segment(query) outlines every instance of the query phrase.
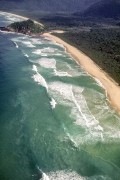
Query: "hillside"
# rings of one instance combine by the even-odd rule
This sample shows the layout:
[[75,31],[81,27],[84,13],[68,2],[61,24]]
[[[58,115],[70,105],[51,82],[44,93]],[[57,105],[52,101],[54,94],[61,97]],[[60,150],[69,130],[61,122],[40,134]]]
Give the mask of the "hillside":
[[95,0],[58,0],[60,1],[56,0],[24,0],[0,0],[0,10],[13,10],[17,9],[28,10],[38,10],[42,11],[57,12],[59,11],[60,13],[61,11],[70,12],[81,11],[86,9],[94,3],[97,1]]
[[44,26],[43,26],[40,24],[36,23],[30,19],[27,20],[18,22],[15,22],[11,24],[6,27],[0,27],[0,30],[4,31],[8,31],[20,33],[32,35],[33,34],[41,34],[44,30]]
[[[103,0],[101,1],[96,3],[87,9],[82,15],[82,16],[86,17],[90,16],[88,17],[103,18],[119,18],[120,16],[120,0]],[[81,13],[76,13],[76,15],[81,15]]]

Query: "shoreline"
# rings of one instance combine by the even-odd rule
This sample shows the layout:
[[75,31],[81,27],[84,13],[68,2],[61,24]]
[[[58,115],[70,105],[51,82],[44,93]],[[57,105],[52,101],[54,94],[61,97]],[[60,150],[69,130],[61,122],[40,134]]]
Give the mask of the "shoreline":
[[[3,11],[0,11],[2,13],[6,13],[8,15],[12,15],[22,19],[25,20],[29,19],[30,18],[26,17],[12,13],[7,12]],[[35,23],[40,25],[44,27],[45,26],[41,23],[40,23],[37,21],[33,19],[33,20]]]
[[46,37],[50,38],[53,41],[59,44],[61,44],[65,47],[66,51],[67,52],[71,55],[76,62],[89,74],[95,79],[98,79],[102,84],[104,90],[107,97],[107,99],[110,105],[120,114],[120,88],[116,82],[105,72],[96,64],[95,64],[93,60],[91,59],[85,54],[81,51],[79,50],[75,47],[69,44],[63,40],[55,36],[50,33],[45,33],[41,36]]
[[[110,105],[120,114],[120,88],[116,82],[104,71],[91,59],[85,54],[81,51],[79,50],[75,47],[69,44],[63,40],[51,34],[51,32],[47,33],[45,33],[39,36],[47,37],[56,43],[57,43],[64,46],[66,52],[70,54],[73,58],[86,72],[87,73],[95,79],[98,79],[102,85],[105,92],[107,98],[106,98]],[[30,19],[28,18],[23,16],[17,15],[16,14],[3,11],[0,11],[1,13],[5,13],[5,14],[9,15],[9,14],[25,20]],[[55,30],[55,32],[62,33],[64,33],[64,31],[59,30]],[[44,25],[34,20],[33,20],[34,22],[43,26],[45,26]]]

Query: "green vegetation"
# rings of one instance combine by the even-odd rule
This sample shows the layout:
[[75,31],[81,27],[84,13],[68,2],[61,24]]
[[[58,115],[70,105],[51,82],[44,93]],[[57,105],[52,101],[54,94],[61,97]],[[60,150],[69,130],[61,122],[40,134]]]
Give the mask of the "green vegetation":
[[106,72],[117,82],[120,84],[120,29],[118,28],[114,29],[111,28],[107,29],[92,29],[88,31],[81,31],[77,32],[72,30],[63,34],[53,34],[63,39],[67,42],[75,46],[86,54],[92,59],[93,59],[96,64],[97,64]]
[[8,26],[8,28],[9,28],[14,31],[26,34],[34,33],[34,34],[38,33],[42,33],[44,29],[42,25],[35,23],[33,23],[35,22],[29,19],[28,20],[20,22],[15,22]]

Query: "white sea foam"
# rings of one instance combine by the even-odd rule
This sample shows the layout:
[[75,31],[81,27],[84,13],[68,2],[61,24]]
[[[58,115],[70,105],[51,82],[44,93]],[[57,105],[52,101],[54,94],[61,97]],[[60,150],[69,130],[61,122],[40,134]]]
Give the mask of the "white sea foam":
[[39,45],[42,44],[41,40],[40,39],[32,38],[31,40],[33,44],[37,45],[38,43]]
[[45,40],[50,41],[51,41],[51,38],[47,37],[44,37]]
[[34,48],[35,46],[29,41],[23,41],[21,42],[27,46],[27,47]]
[[93,89],[87,89],[86,87],[85,92],[86,99],[89,103],[90,105],[91,103],[91,106],[94,112],[94,115],[99,121],[105,118],[107,118],[107,116],[111,114],[110,111],[109,107],[105,100],[105,95],[101,93],[100,92]]
[[33,69],[32,70],[36,72],[37,73],[38,73],[37,66],[35,65],[33,65]]
[[59,96],[62,102],[64,102],[62,101],[66,102],[66,100],[71,101],[71,98],[70,85],[57,81],[58,82],[53,82],[49,84],[49,89],[50,87],[51,92],[53,95],[53,97],[56,93],[57,95],[58,99],[59,98]]
[[28,58],[29,57],[28,54],[24,53],[24,56]]
[[53,98],[52,98],[50,102],[52,109],[54,109],[55,108],[57,103],[56,102]]
[[33,52],[33,53],[38,55],[47,56],[47,52],[49,55],[51,52],[54,53],[54,49],[48,48],[44,48],[42,49],[38,49],[34,51]]
[[28,39],[27,35],[21,35],[20,33],[20,37],[12,38],[13,41],[17,42],[21,42],[21,43],[25,42],[25,44],[29,44],[30,40],[29,42]]
[[70,65],[66,63],[67,67],[71,70],[72,70],[72,67]]
[[81,70],[80,72],[80,69],[76,68],[72,68],[68,63],[64,63],[64,68],[65,66],[68,72],[72,77],[83,76],[87,76],[87,74],[83,71]]
[[32,76],[32,77],[34,80],[36,82],[40,85],[46,88],[47,92],[48,91],[48,87],[46,82],[44,78],[38,73]]
[[95,78],[94,78],[99,86],[100,86],[105,89],[105,88],[99,79]]
[[48,176],[44,173],[42,175],[42,179],[39,180],[50,180]]
[[5,18],[11,22],[23,21],[22,20],[24,19],[20,18],[19,18],[9,14],[10,15],[6,15]]
[[[72,96],[73,101],[75,104],[78,110],[82,116],[83,119],[87,128],[89,129],[90,133],[96,132],[95,133],[95,135],[100,136],[99,132],[103,133],[101,132],[103,132],[103,128],[100,125],[98,120],[96,120],[96,119],[92,114],[89,108],[88,107],[87,103],[83,95],[76,92],[76,89],[74,89],[74,91],[72,87]],[[82,122],[81,121],[81,115],[79,119],[77,119],[77,124],[80,124],[81,126],[81,122],[82,124],[84,123]]]
[[120,137],[120,132],[119,127],[108,127],[106,133],[105,134],[107,138],[109,137],[114,140],[117,139],[119,139]]
[[38,169],[41,174],[42,172],[42,178],[39,179],[41,180],[50,180],[48,176],[38,167],[40,166],[37,166],[37,170]]
[[54,75],[64,77],[65,76],[72,77],[69,73],[61,71],[56,71],[58,70],[54,69]]
[[[73,98],[77,99],[77,103],[81,105],[82,111],[87,112],[85,111],[89,112],[89,121],[91,118],[91,122],[93,118],[96,125],[98,122],[95,118],[91,113],[89,109],[86,101],[83,95],[80,94],[80,95],[77,93],[75,89],[74,88],[74,92],[75,92],[73,96]],[[72,92],[73,92],[73,91],[72,90]],[[74,97],[74,95],[75,95],[75,96]],[[82,103],[81,104],[81,102],[82,102]],[[90,124],[91,124],[91,123],[90,122]]]
[[37,73],[32,76],[32,77],[34,80],[36,82],[40,85],[46,88],[47,92],[48,91],[48,87],[46,82],[42,75],[38,73],[37,66],[33,65],[33,69],[31,69]]
[[103,128],[99,125],[95,127],[94,126],[95,130],[102,131],[103,131]]
[[43,53],[41,53],[41,56],[45,57],[49,56],[47,54]]
[[87,103],[82,93],[84,89],[80,87],[67,84],[59,82],[54,82],[49,84],[49,89],[52,96],[57,98],[56,100],[59,104],[63,104],[67,106],[71,107],[71,114],[70,116],[77,122],[75,123],[83,127],[88,130],[88,132],[90,136],[90,133],[93,138],[94,136],[101,139],[101,136],[103,140],[103,134],[102,136],[103,131],[103,127],[101,127],[99,123],[93,115],[88,107]]
[[36,50],[32,52],[34,54],[41,55],[41,50],[39,49]]
[[78,174],[76,173],[78,172],[72,171],[55,171],[57,172],[52,172],[48,173],[49,179],[52,180],[86,180],[86,178],[81,176]]
[[54,55],[56,56],[60,56],[64,57],[63,54],[59,53],[55,53]]
[[68,139],[72,142],[75,147],[78,147],[77,143],[75,141],[68,131],[64,125],[63,123],[63,127]]
[[46,47],[48,48],[45,48],[41,49],[41,52],[46,53],[54,53],[56,49],[54,48]]
[[19,17],[15,15],[5,12],[0,12],[0,16],[4,16],[2,17],[5,18],[5,24],[9,24],[13,22],[20,21],[24,20],[23,19],[23,18],[19,16]]
[[[87,103],[83,95],[82,94],[78,94],[74,88],[74,94],[73,92],[73,88],[71,89],[72,97],[73,101],[78,109],[78,111],[79,111],[86,122],[86,126],[89,127],[90,125],[94,126],[92,125],[98,124],[98,122],[95,118],[91,113],[87,105]],[[86,116],[87,113],[87,118]]]
[[64,50],[65,48],[66,47],[62,44],[55,42],[54,44],[58,46],[63,48]]
[[99,179],[104,180],[108,179],[111,180],[113,179],[106,177],[108,176],[97,175],[89,177],[85,176],[83,176],[79,175],[76,171],[68,170],[60,170],[53,172],[53,171],[46,173],[43,172],[40,170],[40,172],[42,172],[42,176],[42,179],[40,180],[91,180],[95,179],[93,180]]
[[51,54],[56,55],[57,55],[58,51],[58,50],[54,48],[46,47],[47,48],[38,49],[32,52],[35,54],[44,56],[53,55]]
[[53,57],[53,59],[45,58],[41,58],[41,59],[37,61],[42,67],[47,68],[54,68],[52,69],[56,68],[56,61]]
[[18,48],[19,48],[18,44],[15,42],[14,43],[17,49]]
[[15,34],[15,32],[2,31],[0,31],[1,33],[6,34]]

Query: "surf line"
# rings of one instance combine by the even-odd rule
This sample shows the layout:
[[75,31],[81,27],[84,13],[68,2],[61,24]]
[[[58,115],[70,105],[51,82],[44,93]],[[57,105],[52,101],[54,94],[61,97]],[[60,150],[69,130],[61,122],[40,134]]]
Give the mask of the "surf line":
[[54,99],[49,96],[48,90],[48,86],[46,81],[43,76],[39,73],[36,65],[33,65],[33,66],[32,70],[36,72],[37,73],[32,76],[32,77],[34,80],[36,82],[40,85],[46,88],[47,94],[50,100],[50,104],[53,110],[55,108],[57,103],[56,102]]

